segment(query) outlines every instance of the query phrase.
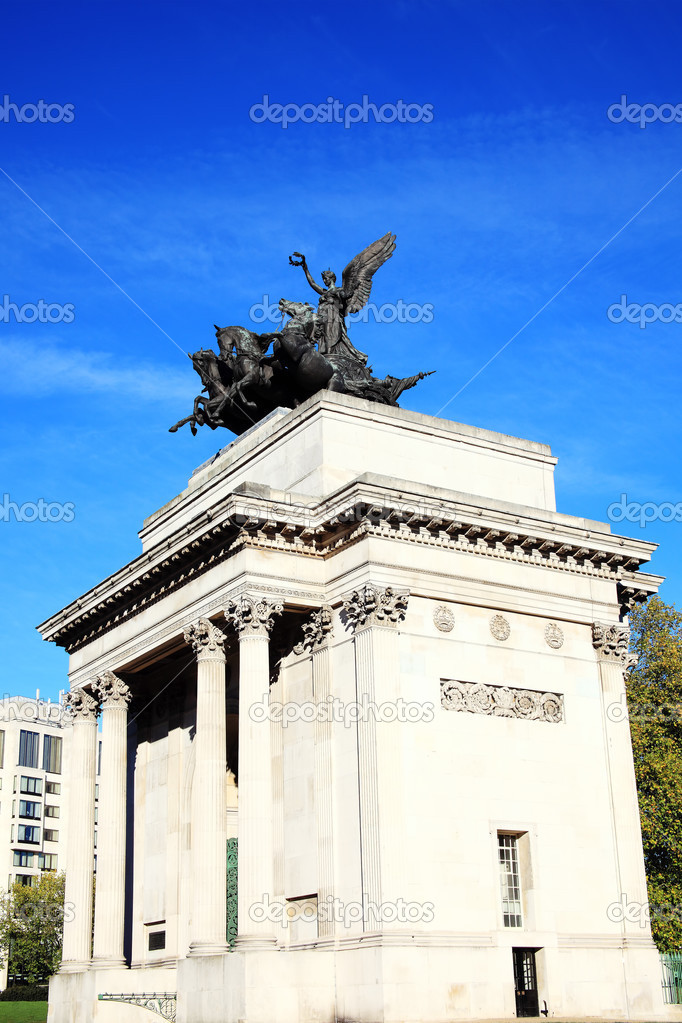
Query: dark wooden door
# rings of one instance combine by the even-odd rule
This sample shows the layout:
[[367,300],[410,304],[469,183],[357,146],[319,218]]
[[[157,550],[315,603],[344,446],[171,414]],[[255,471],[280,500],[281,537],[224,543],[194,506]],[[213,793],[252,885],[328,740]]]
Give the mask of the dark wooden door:
[[535,955],[536,949],[518,948],[512,949],[513,954],[516,1008],[516,1017],[535,1017],[539,1015],[539,1007]]

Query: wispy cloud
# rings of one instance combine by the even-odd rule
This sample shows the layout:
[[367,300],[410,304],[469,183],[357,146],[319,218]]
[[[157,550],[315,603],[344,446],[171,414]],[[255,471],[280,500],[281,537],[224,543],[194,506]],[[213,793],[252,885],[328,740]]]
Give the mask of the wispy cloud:
[[0,342],[0,392],[14,395],[29,394],[41,396],[74,393],[106,393],[134,399],[188,403],[193,383],[191,373],[175,371],[166,365],[161,369],[147,362],[132,363],[127,359],[120,364],[111,352],[92,351],[41,344],[38,351],[24,341],[11,339]]

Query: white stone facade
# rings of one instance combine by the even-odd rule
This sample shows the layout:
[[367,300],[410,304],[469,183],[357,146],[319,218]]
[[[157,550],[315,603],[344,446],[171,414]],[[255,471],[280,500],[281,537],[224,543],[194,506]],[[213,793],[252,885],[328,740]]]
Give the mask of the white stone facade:
[[[646,904],[646,888],[628,724],[623,718],[628,606],[656,590],[661,579],[640,571],[654,545],[612,535],[608,525],[555,512],[552,457],[545,446],[324,391],[293,411],[279,410],[195,472],[186,490],[144,522],[141,556],[41,626],[43,636],[68,648],[74,713],[73,773],[83,824],[69,844],[68,879],[73,900],[82,906],[90,876],[94,724],[100,706],[108,753],[102,766],[98,874],[94,958],[89,958],[90,907],[65,928],[64,967],[51,983],[49,1023],[150,1019],[144,997],[165,992],[179,1023],[375,1023],[512,1018],[534,1001],[516,1002],[514,959],[535,967],[537,1008],[555,1017],[657,1020],[682,1018],[662,1001],[659,962],[648,927],[611,918],[620,899]],[[236,943],[228,946],[225,844],[239,836],[238,927]],[[510,865],[501,885],[500,856]]]

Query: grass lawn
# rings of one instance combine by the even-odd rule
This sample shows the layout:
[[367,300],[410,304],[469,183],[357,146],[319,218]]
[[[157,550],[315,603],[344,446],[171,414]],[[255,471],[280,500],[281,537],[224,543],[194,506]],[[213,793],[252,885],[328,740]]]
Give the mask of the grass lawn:
[[47,1008],[48,1006],[46,1001],[27,1002],[17,1002],[8,1001],[4,1002],[0,1002],[0,1023],[45,1023],[47,1016]]

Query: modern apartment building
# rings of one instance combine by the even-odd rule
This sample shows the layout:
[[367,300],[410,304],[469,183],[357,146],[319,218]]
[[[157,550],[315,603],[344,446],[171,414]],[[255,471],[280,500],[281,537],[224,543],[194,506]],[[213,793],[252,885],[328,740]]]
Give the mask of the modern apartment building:
[[[6,889],[17,880],[26,885],[35,884],[44,872],[57,872],[65,869],[68,792],[65,784],[71,732],[61,701],[41,700],[38,691],[35,698],[5,696],[0,701],[0,889]],[[0,972],[0,990],[6,986],[7,967]]]

